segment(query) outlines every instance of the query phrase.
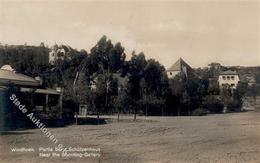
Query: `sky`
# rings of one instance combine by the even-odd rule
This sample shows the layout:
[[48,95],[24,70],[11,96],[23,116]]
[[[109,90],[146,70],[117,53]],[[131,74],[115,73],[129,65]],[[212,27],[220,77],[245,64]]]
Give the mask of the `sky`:
[[83,0],[0,0],[0,44],[16,44],[38,45],[42,42],[49,46],[56,44],[66,44],[78,49],[84,49],[89,51],[104,34],[114,43],[119,42],[124,46],[128,59],[131,55],[132,51],[140,52],[144,52],[147,58],[153,58],[157,60],[166,67],[170,67],[173,63],[181,57],[189,64],[193,67],[203,67],[212,62],[218,62],[224,65],[260,66],[260,4],[258,0],[152,0]]

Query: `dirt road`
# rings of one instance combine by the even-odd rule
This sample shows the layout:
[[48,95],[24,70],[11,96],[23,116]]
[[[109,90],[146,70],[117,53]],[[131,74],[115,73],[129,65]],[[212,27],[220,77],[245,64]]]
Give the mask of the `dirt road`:
[[[51,128],[49,129],[56,137],[60,142],[68,146],[77,147],[89,147],[101,149],[101,158],[93,157],[89,158],[69,157],[57,158],[51,157],[45,158],[39,156],[38,147],[54,147],[55,145],[49,141],[41,131],[37,129],[8,133],[0,135],[0,162],[38,163],[53,162],[148,162],[212,162],[260,162],[260,112],[245,112],[239,113],[212,115],[197,117],[141,117],[137,122],[133,122],[129,117],[123,117],[124,120],[103,125],[74,125],[63,128]],[[37,152],[10,152],[13,147],[17,148],[22,147],[33,147]]]

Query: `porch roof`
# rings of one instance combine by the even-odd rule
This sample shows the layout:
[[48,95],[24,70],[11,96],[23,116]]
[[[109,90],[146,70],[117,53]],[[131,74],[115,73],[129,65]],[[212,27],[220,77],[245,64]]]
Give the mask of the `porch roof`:
[[7,70],[0,69],[0,85],[3,84],[1,85],[6,85],[11,84],[25,86],[38,86],[40,84],[39,81],[38,81],[33,78],[22,74]]
[[21,92],[34,92],[40,94],[50,94],[57,95],[61,95],[61,93],[54,89],[40,89],[26,88],[21,88],[21,90],[20,88]]

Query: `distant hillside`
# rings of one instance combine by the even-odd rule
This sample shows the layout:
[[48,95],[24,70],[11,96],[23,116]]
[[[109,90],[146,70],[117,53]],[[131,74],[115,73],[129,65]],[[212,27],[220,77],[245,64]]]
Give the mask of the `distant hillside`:
[[0,66],[7,64],[11,65],[16,71],[21,72],[25,74],[32,75],[39,73],[47,66],[48,66],[48,57],[49,49],[43,45],[39,46],[16,45],[6,45],[4,46],[0,46]]
[[260,84],[260,66],[253,67],[237,66],[222,66],[221,64],[217,63],[210,63],[208,67],[200,68],[195,69],[196,73],[202,78],[206,79],[210,79],[217,80],[218,76],[220,72],[229,70],[236,71],[238,72],[240,79],[243,82],[247,82],[247,83],[251,82],[258,83]]

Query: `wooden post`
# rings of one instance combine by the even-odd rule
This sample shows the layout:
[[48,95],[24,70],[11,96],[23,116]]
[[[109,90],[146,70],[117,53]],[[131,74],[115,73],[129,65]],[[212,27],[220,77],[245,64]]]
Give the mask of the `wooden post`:
[[73,113],[75,114],[76,121],[76,125],[78,125],[78,113],[77,112]]
[[48,106],[48,102],[49,96],[47,93],[45,96],[45,111],[48,111],[49,110]]
[[60,112],[59,113],[61,117],[62,115],[62,109],[63,111],[62,104],[62,98],[63,94],[62,91],[59,97],[59,104]]
[[164,108],[162,106],[162,116],[164,116]]

